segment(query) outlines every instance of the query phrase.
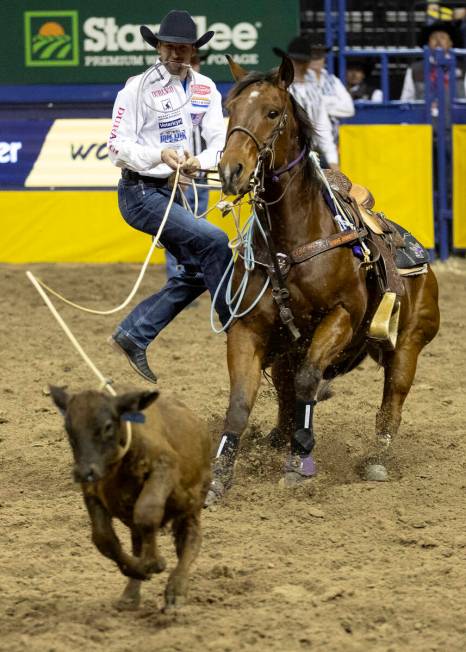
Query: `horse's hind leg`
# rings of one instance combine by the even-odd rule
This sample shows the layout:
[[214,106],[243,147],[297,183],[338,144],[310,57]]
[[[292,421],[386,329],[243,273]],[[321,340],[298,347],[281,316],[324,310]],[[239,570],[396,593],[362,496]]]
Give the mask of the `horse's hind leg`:
[[376,417],[376,441],[375,448],[368,456],[364,470],[365,479],[383,481],[388,479],[386,464],[390,445],[400,426],[403,404],[411,388],[415,376],[418,357],[421,351],[435,336],[439,327],[439,314],[437,300],[437,287],[435,278],[430,270],[426,277],[416,277],[407,288],[411,310],[406,312],[404,328],[400,331],[395,351],[384,353],[382,362],[384,369],[384,386],[382,403]]
[[275,359],[272,366],[272,379],[277,393],[278,407],[278,414],[277,425],[271,431],[268,436],[270,445],[275,448],[285,448],[288,444],[293,431],[295,418],[294,409],[296,398],[296,393],[294,385],[294,380],[297,362],[296,356],[288,355],[282,355]]
[[230,379],[230,399],[223,431],[213,468],[213,479],[205,501],[206,506],[218,501],[233,482],[234,465],[239,446],[241,436],[245,429],[260,386],[262,363],[264,355],[263,338],[257,335],[239,320],[228,330],[227,345],[227,356]]
[[400,426],[402,409],[405,400],[411,388],[415,375],[418,357],[424,345],[411,338],[411,333],[402,339],[395,351],[385,353],[383,357],[384,375],[384,386],[382,403],[376,417],[376,441],[374,450],[368,456],[364,470],[364,475],[367,480],[384,481],[388,479],[386,464],[391,442],[396,435]]

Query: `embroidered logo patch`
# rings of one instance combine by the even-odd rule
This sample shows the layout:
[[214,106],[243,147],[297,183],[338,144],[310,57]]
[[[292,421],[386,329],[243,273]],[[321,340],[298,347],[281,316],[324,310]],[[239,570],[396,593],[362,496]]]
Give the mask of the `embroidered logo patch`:
[[191,102],[192,106],[197,107],[201,107],[201,108],[205,107],[207,108],[210,104],[210,100],[209,98],[194,96],[191,98]]
[[181,125],[183,122],[181,118],[176,119],[167,121],[159,121],[158,125],[160,129],[172,129],[177,126]]
[[211,93],[211,89],[209,86],[200,84],[192,84],[191,87],[191,91],[193,95],[197,94],[198,95],[207,95]]
[[177,143],[183,140],[186,140],[186,132],[183,130],[179,130],[175,131],[170,131],[161,133],[160,138],[161,143]]
[[201,113],[191,113],[192,124],[195,126],[196,126],[200,125],[205,114],[204,112],[199,112]]

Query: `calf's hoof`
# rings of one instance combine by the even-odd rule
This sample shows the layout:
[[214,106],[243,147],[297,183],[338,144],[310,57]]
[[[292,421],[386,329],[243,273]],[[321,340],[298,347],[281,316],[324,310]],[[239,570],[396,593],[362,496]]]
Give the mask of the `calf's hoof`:
[[312,455],[303,456],[292,454],[290,454],[285,464],[283,477],[279,484],[286,488],[291,488],[297,486],[310,479],[316,475],[316,466]]
[[171,577],[168,582],[165,592],[165,605],[164,610],[165,612],[180,606],[186,603],[187,583],[186,578],[180,577]]
[[144,568],[147,574],[151,574],[155,573],[157,574],[163,572],[166,568],[166,560],[162,556],[158,556],[156,559],[150,560],[146,560],[144,563]]
[[133,611],[138,609],[140,604],[140,595],[134,596],[127,596],[123,593],[121,597],[114,603],[114,607],[121,611]]
[[388,473],[386,468],[383,464],[377,463],[370,463],[365,466],[364,471],[364,476],[365,480],[370,481],[385,482],[389,480]]

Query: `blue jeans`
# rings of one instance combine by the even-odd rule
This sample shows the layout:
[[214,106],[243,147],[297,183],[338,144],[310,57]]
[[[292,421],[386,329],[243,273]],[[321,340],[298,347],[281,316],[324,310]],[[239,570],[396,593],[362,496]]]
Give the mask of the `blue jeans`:
[[[165,286],[158,292],[139,303],[117,328],[139,347],[145,349],[165,326],[182,310],[208,288],[212,298],[231,259],[231,252],[228,246],[228,238],[225,233],[205,220],[197,220],[179,204],[174,203],[171,209],[160,239],[161,244],[184,266],[184,271],[168,280]],[[157,188],[145,185],[141,180],[137,183],[121,179],[119,183],[118,190],[119,208],[126,222],[134,228],[150,235],[156,234],[164,215],[171,193],[168,186]],[[220,320],[224,325],[231,315],[222,290],[217,297],[216,308]]]
[[[165,254],[166,262],[166,268],[167,280],[179,274],[183,271],[183,268],[176,259],[167,249]],[[209,189],[204,187],[197,187],[198,203],[198,207],[197,214],[201,215],[207,211],[208,207]],[[192,185],[188,185],[183,189],[186,199],[194,213],[195,203],[194,191]],[[201,179],[199,183],[203,184],[207,183],[206,179]]]

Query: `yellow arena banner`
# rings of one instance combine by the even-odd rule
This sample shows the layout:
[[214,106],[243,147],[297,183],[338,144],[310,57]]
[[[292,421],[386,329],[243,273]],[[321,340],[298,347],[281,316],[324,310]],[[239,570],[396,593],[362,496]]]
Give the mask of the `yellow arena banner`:
[[[2,217],[2,245],[0,249],[0,263],[64,262],[95,263],[143,262],[151,244],[151,238],[127,225],[119,213],[116,189],[109,191],[10,191],[0,192],[0,213]],[[214,209],[209,216],[209,221],[226,231],[232,239],[236,233],[233,216],[222,218],[220,211]],[[156,248],[151,261],[159,264],[165,260],[163,250]],[[209,197],[209,205],[213,206],[219,199],[220,192],[212,190]]]
[[375,199],[375,210],[384,212],[387,217],[410,231],[426,248],[434,249],[434,238],[433,189],[432,176],[432,127],[428,125],[341,125],[340,130],[340,147],[341,169],[353,182],[366,186],[372,193]]
[[466,178],[466,125],[453,125],[452,132],[453,130],[453,245],[454,249],[466,249],[466,194],[464,191],[464,186]]

